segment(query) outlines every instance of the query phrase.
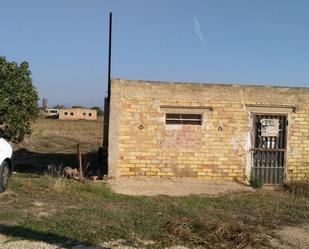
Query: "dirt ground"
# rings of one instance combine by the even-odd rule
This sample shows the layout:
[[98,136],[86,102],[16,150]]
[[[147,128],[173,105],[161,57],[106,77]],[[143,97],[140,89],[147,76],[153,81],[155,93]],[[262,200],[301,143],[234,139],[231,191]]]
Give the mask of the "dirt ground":
[[119,180],[115,179],[108,180],[108,183],[113,191],[117,193],[128,195],[143,196],[154,196],[159,195],[176,196],[180,196],[197,195],[204,194],[214,196],[231,193],[247,192],[251,192],[256,191],[250,187],[240,183],[230,181],[209,181],[193,179],[180,178],[170,179],[155,179],[157,178],[143,179],[140,178],[138,179],[123,178]]

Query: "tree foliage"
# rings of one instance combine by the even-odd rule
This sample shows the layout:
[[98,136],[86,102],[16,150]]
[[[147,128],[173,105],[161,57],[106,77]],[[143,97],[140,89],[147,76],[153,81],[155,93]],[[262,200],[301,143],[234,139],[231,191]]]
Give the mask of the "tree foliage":
[[92,107],[89,109],[96,110],[97,110],[97,116],[103,116],[104,113],[101,107],[95,106],[93,107]]
[[66,107],[63,105],[56,105],[52,107],[55,109],[64,109]]
[[32,84],[31,73],[27,62],[23,62],[19,64],[7,61],[5,57],[0,57],[0,123],[1,127],[4,131],[4,136],[14,142],[19,142],[27,135],[31,134],[31,125],[38,115],[38,110],[37,106],[38,96],[36,89]]

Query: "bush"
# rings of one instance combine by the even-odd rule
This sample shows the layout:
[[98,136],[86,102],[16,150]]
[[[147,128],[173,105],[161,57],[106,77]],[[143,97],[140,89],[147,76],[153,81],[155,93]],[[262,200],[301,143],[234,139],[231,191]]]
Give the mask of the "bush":
[[262,187],[263,185],[263,183],[261,179],[256,177],[253,177],[253,175],[250,179],[249,184],[250,182],[250,186],[257,189]]
[[92,107],[89,109],[97,110],[97,116],[103,116],[104,114],[104,113],[101,107],[95,106],[93,107]]
[[285,186],[288,190],[289,191],[293,194],[299,196],[304,196],[309,197],[309,180],[304,180],[302,181],[290,181],[285,184]]
[[64,167],[63,165],[59,165],[51,164],[47,166],[47,174],[50,176],[55,177],[59,177],[63,176],[63,171]]
[[31,125],[35,120],[37,118],[38,112],[37,104],[38,98],[37,90],[32,83],[31,73],[27,62],[23,62],[19,64],[15,62],[8,62],[5,58],[0,56],[0,125],[4,132],[4,136],[9,140],[16,143],[21,142],[25,136],[31,134]]
[[62,193],[67,187],[67,180],[64,178],[50,178],[49,181],[49,186],[50,190],[52,190],[54,192],[58,193]]

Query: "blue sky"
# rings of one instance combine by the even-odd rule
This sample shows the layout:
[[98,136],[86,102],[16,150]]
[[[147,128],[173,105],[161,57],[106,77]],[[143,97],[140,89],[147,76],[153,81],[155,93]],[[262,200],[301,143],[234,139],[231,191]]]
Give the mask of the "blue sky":
[[108,12],[113,11],[113,44],[112,73],[113,77],[132,79],[220,83],[263,84],[309,87],[309,0],[303,0],[185,0],[0,0],[0,55],[19,62],[25,60],[30,63],[34,83],[38,90],[41,98],[47,97],[51,106],[57,104],[90,106],[97,105],[102,106],[107,87]]

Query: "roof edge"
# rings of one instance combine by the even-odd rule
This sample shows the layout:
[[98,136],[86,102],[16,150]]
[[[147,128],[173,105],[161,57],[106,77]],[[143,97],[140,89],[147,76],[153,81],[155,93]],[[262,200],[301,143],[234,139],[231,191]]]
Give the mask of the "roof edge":
[[232,87],[230,86],[239,87],[246,87],[267,88],[294,89],[305,90],[309,90],[309,87],[305,87],[287,86],[281,86],[269,84],[251,84],[235,83],[231,83],[203,82],[205,83],[197,82],[188,82],[166,81],[146,80],[127,79],[119,78],[116,77],[111,79],[112,80],[135,82],[145,83],[158,84],[173,84],[178,85],[176,84],[183,85],[196,85],[201,86],[205,85],[212,86],[225,86]]

